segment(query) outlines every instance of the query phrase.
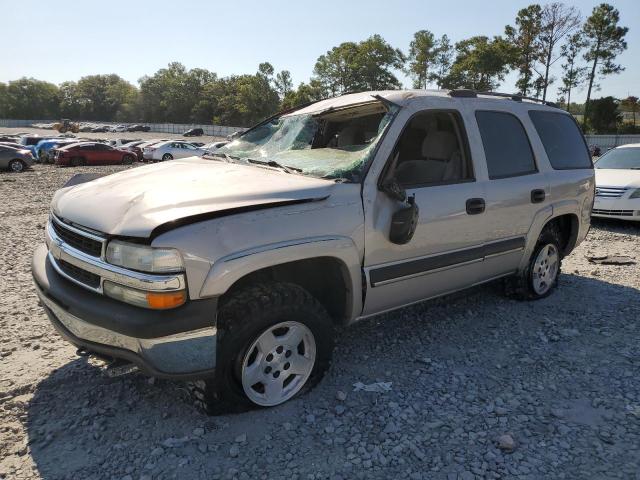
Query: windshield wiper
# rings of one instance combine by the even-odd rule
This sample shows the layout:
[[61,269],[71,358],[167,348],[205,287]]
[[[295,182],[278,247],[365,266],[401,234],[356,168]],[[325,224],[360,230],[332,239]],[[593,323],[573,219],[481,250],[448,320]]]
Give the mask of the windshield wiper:
[[248,158],[246,160],[250,163],[268,166],[281,169],[287,173],[302,172],[302,169],[294,167],[282,165],[277,162],[273,160],[265,161]]

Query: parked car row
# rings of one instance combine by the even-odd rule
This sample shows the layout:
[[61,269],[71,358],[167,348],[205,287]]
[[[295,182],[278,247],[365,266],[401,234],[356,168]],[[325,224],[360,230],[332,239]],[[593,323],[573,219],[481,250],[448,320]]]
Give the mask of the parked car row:
[[[109,132],[146,132],[150,131],[150,127],[148,125],[138,124],[128,124],[110,125],[97,123],[83,122],[78,122],[80,132],[104,133]],[[38,123],[32,124],[32,128],[47,129],[55,129],[58,122],[52,122],[50,123]]]

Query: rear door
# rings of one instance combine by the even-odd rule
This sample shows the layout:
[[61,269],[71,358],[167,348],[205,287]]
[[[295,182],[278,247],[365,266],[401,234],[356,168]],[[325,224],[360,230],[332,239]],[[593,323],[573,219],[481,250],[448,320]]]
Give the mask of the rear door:
[[485,226],[490,234],[487,240],[487,254],[482,274],[484,279],[515,271],[519,265],[523,254],[527,236],[535,218],[539,215],[545,217],[551,215],[549,182],[542,164],[535,154],[530,139],[530,123],[526,117],[521,117],[523,111],[503,109],[495,106],[496,100],[488,100],[492,103],[490,109],[478,108],[475,112],[475,119],[482,145],[481,154],[484,154],[488,177],[485,188],[486,210],[484,217]]

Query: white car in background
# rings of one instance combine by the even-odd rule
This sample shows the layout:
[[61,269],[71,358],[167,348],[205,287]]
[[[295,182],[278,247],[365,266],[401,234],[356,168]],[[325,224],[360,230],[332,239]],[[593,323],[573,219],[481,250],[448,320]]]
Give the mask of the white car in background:
[[592,215],[596,217],[601,217],[640,221],[640,144],[629,144],[610,150],[599,158],[595,163],[596,192]]
[[177,158],[182,158],[196,156],[200,156],[205,153],[205,149],[197,147],[187,142],[179,141],[165,141],[143,148],[143,157],[145,161],[165,161]]

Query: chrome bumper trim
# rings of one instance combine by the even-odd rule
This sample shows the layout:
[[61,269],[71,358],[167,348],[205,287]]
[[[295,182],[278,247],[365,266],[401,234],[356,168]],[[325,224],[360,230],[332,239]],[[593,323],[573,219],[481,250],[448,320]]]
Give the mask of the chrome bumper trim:
[[[178,291],[186,288],[186,280],[183,273],[166,275],[147,274],[126,269],[110,264],[100,258],[89,255],[68,245],[57,234],[48,221],[45,231],[50,260],[57,272],[67,279],[88,290],[102,294],[103,290],[102,285],[105,279],[129,287],[149,291]],[[91,273],[101,277],[100,284],[96,289],[67,275],[58,265],[57,260],[61,260]],[[83,235],[89,235],[85,231]]]
[[127,350],[139,356],[143,362],[148,364],[158,371],[169,374],[181,374],[209,370],[215,368],[216,358],[216,344],[217,328],[213,326],[163,337],[148,339],[136,338],[121,334],[89,323],[69,313],[44,294],[36,284],[36,291],[42,303],[69,332],[79,339],[101,345]]

